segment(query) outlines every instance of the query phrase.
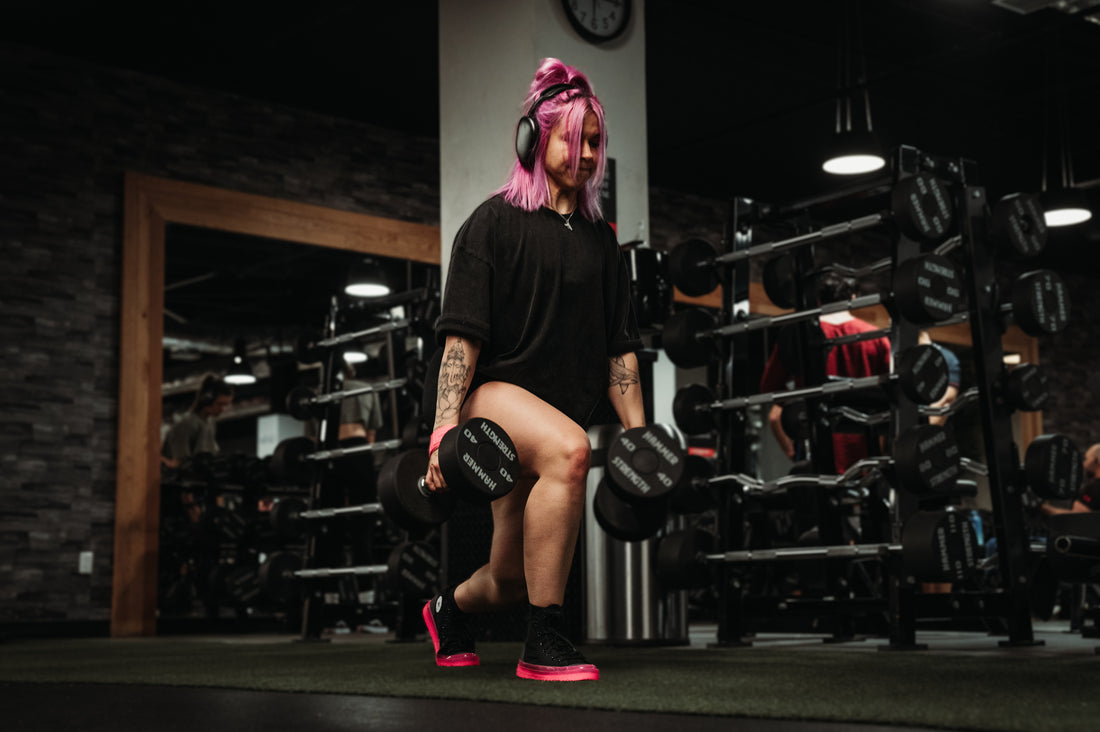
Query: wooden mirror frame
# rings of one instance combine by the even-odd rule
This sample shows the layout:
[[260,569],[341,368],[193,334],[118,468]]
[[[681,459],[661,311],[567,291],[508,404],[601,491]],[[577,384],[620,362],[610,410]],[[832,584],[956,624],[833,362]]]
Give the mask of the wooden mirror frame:
[[160,499],[160,446],[165,248],[166,225],[175,223],[440,265],[440,228],[127,172],[125,176],[121,288],[117,466],[112,597],[110,634],[114,637],[155,635],[156,621]]

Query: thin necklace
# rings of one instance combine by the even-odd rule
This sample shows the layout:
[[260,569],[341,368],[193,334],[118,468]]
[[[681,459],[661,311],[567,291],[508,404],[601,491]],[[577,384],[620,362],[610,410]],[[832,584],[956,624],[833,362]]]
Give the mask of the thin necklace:
[[570,222],[572,215],[575,213],[576,209],[575,207],[567,216],[562,214],[555,210],[555,211],[563,221],[565,226],[568,230],[572,231],[573,229]]

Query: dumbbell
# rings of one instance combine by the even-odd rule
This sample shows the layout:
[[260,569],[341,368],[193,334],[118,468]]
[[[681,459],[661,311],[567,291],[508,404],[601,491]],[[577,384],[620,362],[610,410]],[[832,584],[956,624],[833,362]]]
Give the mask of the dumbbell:
[[749,396],[716,400],[708,387],[697,384],[686,386],[677,391],[673,403],[673,413],[677,426],[687,434],[696,434],[713,430],[716,425],[715,416],[717,412],[796,401],[809,397],[834,397],[875,388],[898,388],[912,401],[919,404],[930,404],[941,398],[947,389],[949,375],[946,359],[933,345],[917,345],[895,356],[895,373],[865,377],[838,378],[819,385],[777,392],[768,392]]
[[259,589],[272,601],[283,604],[295,599],[302,591],[303,583],[309,581],[321,581],[335,578],[383,575],[393,580],[398,588],[418,598],[430,597],[438,588],[440,577],[440,562],[431,546],[425,542],[401,542],[391,551],[385,564],[354,566],[334,568],[303,568],[303,559],[299,554],[283,551],[273,553],[261,564],[258,573]]
[[399,453],[384,464],[378,476],[378,495],[386,514],[400,526],[429,528],[445,522],[453,511],[457,498],[476,503],[495,500],[506,495],[514,488],[520,466],[514,443],[500,426],[488,419],[473,418],[444,434],[439,449],[439,466],[448,487],[447,491],[433,493],[426,487],[424,472],[429,460],[428,450],[414,449]]
[[401,388],[407,384],[407,378],[399,378],[362,386],[358,388],[336,391],[321,395],[317,395],[310,388],[301,386],[291,389],[286,396],[285,404],[289,414],[298,420],[305,420],[320,415],[326,406],[350,398],[366,394],[376,393]]
[[808,320],[832,313],[854,310],[874,305],[891,303],[906,320],[923,326],[947,320],[963,307],[964,301],[961,276],[951,259],[935,254],[927,254],[902,262],[895,273],[893,294],[874,293],[787,314],[763,317],[718,327],[713,316],[700,308],[689,308],[678,311],[667,319],[662,334],[662,345],[672,362],[685,369],[705,365],[714,353],[714,340],[760,329],[778,327]]
[[856,544],[728,551],[723,553],[711,553],[714,540],[712,535],[699,529],[673,532],[662,538],[658,544],[655,566],[656,576],[666,590],[687,589],[707,584],[709,577],[708,563],[744,565],[793,561],[898,557],[905,576],[929,582],[964,581],[977,566],[977,542],[974,530],[966,516],[955,511],[915,512],[904,524],[900,543]]
[[682,436],[676,429],[665,425],[648,425],[621,432],[607,447],[605,473],[596,490],[593,505],[594,517],[607,534],[621,541],[638,541],[653,535],[665,522],[670,506],[670,498],[680,486],[689,459]]
[[701,296],[713,291],[719,284],[717,267],[829,239],[881,225],[893,223],[905,234],[921,241],[938,242],[946,238],[954,224],[954,213],[951,195],[940,181],[926,172],[898,181],[892,192],[892,209],[829,226],[804,234],[719,255],[710,243],[700,239],[687,240],[673,249],[669,258],[669,272],[676,287],[688,296]]
[[309,335],[303,335],[299,338],[297,346],[297,358],[300,363],[315,363],[321,360],[327,353],[336,347],[364,339],[409,327],[410,321],[405,318],[353,332],[331,337],[314,340]]

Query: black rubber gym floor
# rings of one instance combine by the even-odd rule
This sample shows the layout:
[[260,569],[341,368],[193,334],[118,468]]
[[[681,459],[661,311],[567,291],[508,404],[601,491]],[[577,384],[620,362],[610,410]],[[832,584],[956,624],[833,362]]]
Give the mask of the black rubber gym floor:
[[606,732],[649,732],[659,730],[690,732],[881,732],[892,730],[919,732],[921,728],[883,726],[604,711],[475,702],[247,691],[201,688],[113,685],[27,684],[0,684],[0,718],[11,732],[195,732],[249,732],[253,730],[268,732],[382,732],[414,730],[436,730],[440,732],[477,732],[520,728],[525,732],[554,732],[596,729]]

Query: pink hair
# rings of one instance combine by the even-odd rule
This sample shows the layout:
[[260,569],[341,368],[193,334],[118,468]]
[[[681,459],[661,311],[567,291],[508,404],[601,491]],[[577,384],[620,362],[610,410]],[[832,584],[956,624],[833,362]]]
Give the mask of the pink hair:
[[583,216],[590,221],[602,220],[600,191],[606,167],[606,145],[607,139],[604,111],[585,75],[577,69],[550,57],[541,61],[524,104],[524,109],[529,110],[532,104],[544,90],[555,84],[567,83],[577,87],[577,91],[567,90],[541,103],[535,115],[541,132],[532,170],[525,169],[517,159],[514,163],[507,182],[497,191],[510,204],[528,211],[533,211],[549,203],[549,185],[544,165],[547,141],[551,131],[559,122],[563,123],[570,156],[570,173],[575,176],[579,168],[584,118],[589,111],[596,115],[601,143],[595,153],[596,161],[595,170],[578,197],[578,208]]

